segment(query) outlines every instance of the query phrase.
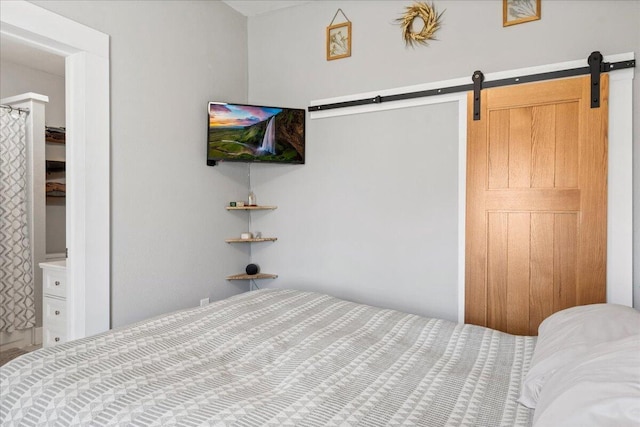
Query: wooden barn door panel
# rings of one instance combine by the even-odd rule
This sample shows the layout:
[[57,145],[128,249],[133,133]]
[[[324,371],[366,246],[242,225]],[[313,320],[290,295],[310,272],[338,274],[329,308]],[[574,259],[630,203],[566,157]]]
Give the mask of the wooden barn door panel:
[[608,76],[602,75],[601,108],[590,109],[590,81],[587,77],[487,90],[482,93],[481,121],[473,121],[471,98],[469,104],[467,178],[466,321],[511,333],[535,335],[540,322],[554,312],[571,306],[605,301],[606,246],[607,102]]
[[554,251],[550,249],[554,248],[555,214],[535,213],[531,215],[531,242],[530,240],[531,262],[530,301],[529,324],[528,331],[536,328],[539,323],[554,312]]

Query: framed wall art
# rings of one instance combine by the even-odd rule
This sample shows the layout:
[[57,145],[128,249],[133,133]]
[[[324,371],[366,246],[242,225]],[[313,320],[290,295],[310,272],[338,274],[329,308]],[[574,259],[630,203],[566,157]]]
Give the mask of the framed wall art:
[[[326,56],[327,60],[333,60],[351,56],[351,50],[352,30],[351,23],[342,10],[343,9],[338,9],[330,24],[326,29]],[[346,21],[334,25],[334,21],[340,12]]]
[[503,0],[503,27],[509,26],[541,19],[541,0]]
[[333,60],[351,56],[351,22],[346,22],[327,27],[327,60]]

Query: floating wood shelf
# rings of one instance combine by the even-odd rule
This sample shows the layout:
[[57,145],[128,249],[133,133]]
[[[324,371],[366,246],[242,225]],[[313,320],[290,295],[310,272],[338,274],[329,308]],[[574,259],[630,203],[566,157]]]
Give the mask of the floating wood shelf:
[[45,142],[49,143],[64,144],[65,144],[65,140],[63,138],[62,140],[49,137],[46,137],[45,140]]
[[233,206],[227,206],[226,209],[229,210],[270,210],[277,209],[277,206],[245,206],[241,207]]
[[[225,277],[228,280],[245,280],[268,279],[274,279],[279,277],[275,274],[260,273],[251,275],[242,273],[244,274],[237,274]],[[276,206],[246,205],[244,206],[226,206],[227,211],[240,210],[244,211],[261,210],[273,210],[277,208]],[[236,238],[225,239],[226,243],[249,243],[271,241],[277,241],[276,237],[257,237],[248,239]]]
[[265,237],[261,238],[252,238],[250,239],[232,238],[224,240],[228,243],[243,243],[260,242],[271,241],[275,241],[278,239],[275,237]]
[[274,274],[259,273],[254,275],[244,274],[239,274],[228,276],[227,276],[226,280],[242,280],[265,279],[274,279],[278,277],[278,275]]

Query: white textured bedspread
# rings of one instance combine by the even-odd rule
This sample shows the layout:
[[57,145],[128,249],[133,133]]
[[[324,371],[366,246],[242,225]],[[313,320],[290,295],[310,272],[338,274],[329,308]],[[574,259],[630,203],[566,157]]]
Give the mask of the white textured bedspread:
[[0,414],[2,426],[130,425],[135,426],[263,426],[521,426],[530,425],[532,412],[516,402],[535,344],[535,338],[515,336],[480,327],[427,318],[348,302],[319,294],[288,290],[264,290],[246,293],[199,308],[183,311],[92,337],[30,353],[0,367]]

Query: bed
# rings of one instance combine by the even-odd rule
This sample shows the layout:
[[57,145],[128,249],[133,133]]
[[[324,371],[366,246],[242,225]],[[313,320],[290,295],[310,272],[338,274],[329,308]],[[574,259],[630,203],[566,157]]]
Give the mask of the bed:
[[534,420],[534,410],[519,402],[536,346],[536,337],[510,335],[479,326],[463,325],[349,302],[321,294],[291,290],[263,290],[245,293],[199,308],[185,310],[84,339],[29,353],[0,368],[0,414],[2,426],[67,426],[72,425],[193,426],[210,425],[229,426],[412,426],[529,426]]

